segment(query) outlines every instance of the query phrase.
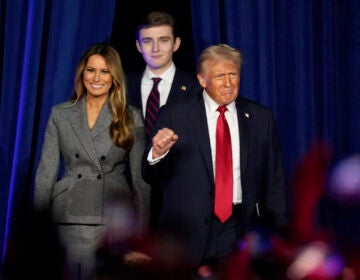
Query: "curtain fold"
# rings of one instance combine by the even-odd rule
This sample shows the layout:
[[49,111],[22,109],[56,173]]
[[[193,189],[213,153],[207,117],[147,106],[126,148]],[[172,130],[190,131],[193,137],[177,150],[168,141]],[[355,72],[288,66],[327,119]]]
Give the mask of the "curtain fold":
[[192,0],[192,16],[196,57],[202,49],[211,44],[225,43],[240,49],[243,54],[245,63],[242,68],[240,95],[253,99],[269,107],[274,111],[278,125],[284,154],[287,173],[291,175],[293,167],[314,141],[321,140],[327,142],[333,149],[335,158],[358,152],[360,147],[360,115],[358,94],[360,90],[358,80],[360,68],[359,64],[360,48],[360,2],[355,0],[337,1],[290,1],[286,0],[268,1],[236,0]]
[[76,64],[81,54],[90,44],[109,41],[111,33],[116,0],[81,0],[77,1],[65,0],[0,0],[0,25],[1,63],[0,128],[0,183],[1,189],[0,230],[3,258],[6,253],[8,239],[14,234],[13,225],[16,219],[20,219],[28,209],[32,192],[33,177],[40,155],[46,123],[51,106],[68,99],[72,93],[74,70]]

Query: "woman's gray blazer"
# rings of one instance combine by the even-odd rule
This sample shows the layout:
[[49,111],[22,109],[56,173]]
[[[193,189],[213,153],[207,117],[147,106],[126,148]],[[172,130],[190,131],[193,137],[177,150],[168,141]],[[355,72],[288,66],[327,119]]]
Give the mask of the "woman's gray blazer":
[[[39,210],[50,209],[54,222],[61,223],[84,224],[104,224],[104,208],[106,201],[120,195],[128,195],[133,189],[135,204],[141,223],[147,223],[149,214],[150,186],[142,180],[140,166],[145,143],[145,135],[142,117],[140,110],[130,106],[135,126],[135,142],[130,152],[115,145],[112,141],[110,135],[111,111],[109,105],[105,104],[93,129],[89,130],[86,114],[86,104],[84,97],[75,104],[66,102],[53,107],[47,124],[40,162],[36,173],[34,197],[34,207]],[[65,169],[63,175],[59,178],[59,174],[61,157],[63,157]],[[130,167],[131,183],[127,179],[126,173],[127,159]]]

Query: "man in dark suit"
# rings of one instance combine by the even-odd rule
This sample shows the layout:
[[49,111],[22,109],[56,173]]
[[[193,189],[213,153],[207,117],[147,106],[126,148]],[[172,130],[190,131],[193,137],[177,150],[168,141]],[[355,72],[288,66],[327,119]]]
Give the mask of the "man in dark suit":
[[[157,106],[156,111],[163,105],[174,100],[179,96],[200,92],[201,88],[195,75],[184,71],[175,66],[173,59],[173,54],[180,48],[181,39],[176,35],[175,20],[171,15],[160,11],[156,11],[148,14],[146,18],[140,23],[137,29],[137,35],[136,46],[139,52],[141,53],[146,64],[145,70],[140,72],[127,74],[127,102],[132,105],[141,109],[145,120],[145,126],[147,133],[147,140],[151,139],[151,135],[153,126],[156,122],[156,117],[152,113],[149,120],[146,114],[147,108],[147,104],[153,85],[153,78],[162,78],[158,84],[159,95],[158,99],[159,103]],[[158,187],[152,187],[150,222],[152,227],[156,222],[161,203],[161,193]],[[155,119],[151,120],[152,116]]]
[[144,71],[127,74],[127,102],[143,110],[144,118],[146,114],[146,104],[153,85],[152,79],[155,77],[161,78],[158,87],[160,94],[160,107],[178,96],[186,95],[190,93],[194,93],[201,90],[199,83],[195,75],[184,71],[175,66],[173,59],[173,54],[179,49],[181,42],[180,37],[176,35],[175,20],[171,15],[160,11],[156,11],[148,14],[146,18],[138,25],[136,45],[137,49],[141,54],[146,63],[146,67]]
[[[182,233],[191,261],[195,265],[223,264],[233,251],[240,237],[255,226],[262,226],[270,230],[281,229],[287,224],[285,185],[285,178],[281,153],[273,114],[270,110],[259,104],[238,96],[242,58],[239,51],[227,45],[208,46],[201,54],[198,63],[198,79],[204,90],[202,94],[191,95],[180,99],[175,103],[168,104],[162,107],[155,129],[157,132],[144,154],[142,165],[142,173],[145,180],[150,183],[157,182],[161,185],[164,196],[159,218],[159,229],[173,228],[177,235]],[[221,121],[228,124],[231,143],[217,146],[220,142],[217,134],[220,108],[224,108],[226,122],[222,117]],[[225,168],[218,167],[218,163],[225,157],[226,152],[219,149],[230,147],[230,159],[225,161]],[[220,185],[219,180],[223,171],[231,171],[230,175],[225,175],[223,181],[229,181],[224,190],[219,190]],[[230,197],[225,205],[218,203],[217,196],[224,200],[230,189]],[[214,211],[219,208],[225,211],[225,217]]]

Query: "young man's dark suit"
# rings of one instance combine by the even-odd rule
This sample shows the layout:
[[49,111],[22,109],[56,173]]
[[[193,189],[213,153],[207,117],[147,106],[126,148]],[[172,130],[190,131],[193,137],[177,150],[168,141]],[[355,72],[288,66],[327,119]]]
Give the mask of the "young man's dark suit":
[[[142,163],[142,170],[143,178],[150,183],[154,181],[160,181],[163,192],[163,204],[160,212],[159,221],[160,228],[175,224],[178,232],[183,230],[192,259],[196,265],[201,264],[207,247],[207,238],[209,234],[209,228],[213,217],[214,195],[214,179],[211,148],[205,107],[202,92],[162,107],[155,129],[156,130],[166,127],[174,131],[178,136],[178,140],[165,157],[159,162],[153,165],[148,164],[147,157],[152,145],[149,145],[145,151]],[[282,164],[282,157],[278,141],[277,131],[273,115],[270,110],[252,101],[238,97],[236,102],[240,139],[240,155],[242,198],[242,227],[246,230],[258,223],[261,218],[275,227],[285,226],[286,220],[285,178]],[[185,227],[180,223],[184,221]]]
[[[183,97],[190,94],[195,94],[200,93],[202,89],[195,75],[193,75],[178,68],[176,68],[174,77],[168,97],[166,103],[170,103],[175,101],[179,97]],[[133,73],[128,73],[126,82],[127,90],[127,103],[141,109],[144,115],[142,106],[141,93],[141,83],[143,72],[137,72]],[[151,228],[153,228],[157,222],[157,217],[161,206],[162,200],[161,188],[153,184],[152,187],[151,208],[151,212],[150,217]],[[148,137],[147,142],[151,142],[151,137]]]
[[[168,97],[167,102],[170,102],[178,96],[182,96],[201,91],[201,88],[197,79],[196,76],[182,70],[176,67],[175,73],[170,92]],[[127,87],[127,102],[130,104],[143,110],[142,106],[141,95],[141,83],[143,72],[137,72],[135,73],[131,73],[127,75],[127,81],[126,79]]]

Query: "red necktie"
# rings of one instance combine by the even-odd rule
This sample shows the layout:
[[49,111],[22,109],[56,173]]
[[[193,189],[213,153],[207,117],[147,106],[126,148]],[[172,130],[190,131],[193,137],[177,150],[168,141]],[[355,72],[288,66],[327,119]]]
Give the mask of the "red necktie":
[[225,117],[225,111],[228,109],[224,106],[222,106],[217,109],[220,113],[217,121],[216,136],[216,144],[215,167],[215,199],[214,214],[218,217],[221,222],[225,222],[232,214],[233,178],[232,155],[231,139],[230,134],[229,127]]
[[158,88],[158,85],[161,79],[162,78],[156,77],[158,78],[152,78],[153,80],[153,86],[150,93],[147,101],[145,119],[145,127],[147,135],[149,136],[151,135],[157,120],[159,110],[160,106],[160,96]]

